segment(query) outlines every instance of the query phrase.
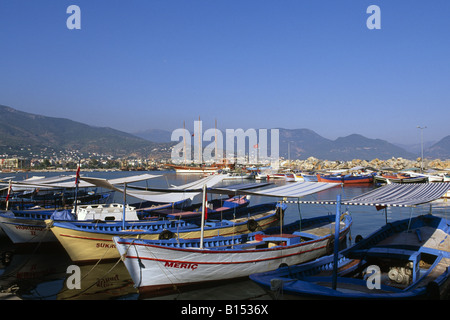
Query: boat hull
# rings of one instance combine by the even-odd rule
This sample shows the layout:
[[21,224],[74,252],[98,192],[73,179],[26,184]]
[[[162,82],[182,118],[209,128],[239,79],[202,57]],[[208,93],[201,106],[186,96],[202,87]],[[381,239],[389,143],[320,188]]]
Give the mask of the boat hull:
[[[73,262],[89,262],[101,260],[118,259],[119,255],[112,238],[115,236],[153,240],[157,240],[164,237],[173,237],[187,239],[200,238],[201,230],[198,226],[194,227],[176,227],[160,228],[154,231],[148,230],[149,222],[137,222],[127,225],[127,229],[123,231],[120,224],[104,223],[95,228],[92,223],[76,222],[78,223],[60,222],[50,223],[51,227],[51,231],[64,248]],[[253,228],[257,225],[257,229],[263,230],[279,223],[280,216],[277,210],[270,210],[239,219],[223,221],[215,223],[207,222],[204,234],[205,237],[223,236],[243,234],[255,231]],[[254,222],[249,223],[252,219]]]
[[353,184],[365,184],[372,183],[374,180],[374,175],[352,176],[353,175],[343,176],[329,176],[317,174],[317,181],[320,182],[334,183]]
[[0,216],[0,221],[1,227],[10,240],[15,244],[21,244],[40,243],[53,242],[57,241],[54,235],[47,228],[44,220],[21,219],[19,218],[9,218],[4,215]]
[[[284,268],[269,272],[250,275],[252,280],[276,296],[281,292],[288,297],[301,296],[313,298],[336,299],[403,299],[426,298],[439,299],[440,294],[449,289],[450,275],[450,252],[449,227],[444,219],[430,216],[420,216],[411,220],[407,219],[387,225],[360,242],[349,248],[340,252],[337,258],[338,263],[336,277],[335,288],[333,289],[333,277],[334,255],[329,255],[305,264]],[[362,276],[366,268],[380,265],[378,287],[369,287],[368,280]],[[367,275],[373,273],[367,270]]]
[[[284,239],[282,234],[280,238],[267,238],[266,248],[247,248],[236,246],[232,249],[223,249],[219,247],[208,249],[190,248],[173,248],[162,245],[156,245],[139,240],[132,242],[126,239],[115,237],[114,241],[135,284],[139,289],[140,294],[144,296],[165,294],[172,290],[201,284],[205,285],[214,282],[246,277],[253,273],[266,271],[275,269],[285,264],[292,265],[312,260],[324,255],[330,250],[330,239],[335,237],[330,234],[326,235],[294,244],[290,244],[288,236],[287,242],[269,242],[275,239]],[[344,240],[349,230],[350,223],[341,223],[340,240]]]

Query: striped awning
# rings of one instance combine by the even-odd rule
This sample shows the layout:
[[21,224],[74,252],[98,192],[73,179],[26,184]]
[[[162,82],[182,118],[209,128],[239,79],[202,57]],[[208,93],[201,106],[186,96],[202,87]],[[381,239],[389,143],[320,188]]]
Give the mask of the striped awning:
[[208,190],[208,192],[215,193],[219,193],[237,195],[243,195],[266,196],[270,197],[293,198],[299,198],[308,195],[316,193],[327,189],[335,187],[340,186],[340,184],[329,183],[319,182],[294,182],[284,185],[280,186],[257,191],[244,190],[240,189],[232,190],[227,190],[224,188],[215,188]]
[[[450,188],[450,183],[442,182],[435,182],[433,183],[419,183],[397,184],[389,184],[353,198],[349,200],[342,200],[340,204],[347,205],[358,205],[382,207],[411,207],[430,202],[441,198]],[[285,201],[288,203],[319,204],[325,204],[332,205],[338,203],[334,200],[323,200],[321,201],[308,200],[304,201]]]
[[413,184],[389,184],[382,187],[366,193],[352,199],[348,201],[344,201],[343,204],[354,205],[367,205],[384,207],[385,206],[390,206],[407,207],[414,206],[430,202],[440,198],[450,189],[450,183],[415,183]]

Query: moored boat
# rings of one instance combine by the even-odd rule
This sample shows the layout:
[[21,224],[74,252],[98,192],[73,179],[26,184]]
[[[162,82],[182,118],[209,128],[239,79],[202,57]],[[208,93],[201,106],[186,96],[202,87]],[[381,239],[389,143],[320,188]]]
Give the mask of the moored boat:
[[[335,260],[333,255],[326,256],[305,264],[280,268],[274,271],[250,275],[251,280],[278,295],[282,292],[283,298],[291,298],[297,296],[332,299],[401,299],[424,298],[438,299],[448,286],[450,275],[450,239],[449,225],[445,219],[429,215],[394,222],[387,225],[350,248],[342,251]],[[333,278],[334,262],[337,261],[335,281]]]
[[400,173],[396,174],[389,174],[381,173],[383,174],[379,174],[374,177],[374,181],[380,183],[427,183],[428,181],[428,177],[424,176],[414,176],[414,177],[407,174]]
[[[446,218],[440,218],[429,214],[421,216],[388,223],[368,237],[358,242],[353,246],[340,252],[335,249],[333,255],[326,256],[309,263],[252,275],[251,279],[265,288],[287,296],[305,296],[317,298],[358,299],[387,299],[438,298],[442,292],[448,290],[450,275],[450,226]],[[345,205],[366,205],[380,207],[411,207],[437,200],[450,189],[450,183],[437,183],[423,184],[390,184],[341,203]]]
[[336,183],[351,184],[359,184],[372,183],[374,179],[374,173],[370,173],[372,174],[354,174],[340,175],[342,174],[336,175],[331,175],[317,174],[317,178],[318,182]]
[[[197,221],[174,219],[147,221],[116,222],[106,221],[97,223],[77,221],[57,221],[47,220],[48,227],[68,253],[72,261],[81,262],[115,259],[119,256],[112,239],[115,236],[155,240],[160,239],[167,239],[200,238],[201,226]],[[204,229],[204,237],[210,237],[221,235],[237,235],[265,229],[277,224],[285,210],[274,203],[270,203],[243,208],[236,212],[236,218],[206,221]],[[235,211],[231,208],[230,212],[234,214]]]
[[[216,237],[205,239],[170,241],[153,241],[141,239],[128,239],[120,237],[114,237],[115,244],[139,292],[144,296],[171,293],[172,290],[195,285],[204,285],[213,282],[245,277],[253,273],[276,269],[280,266],[300,263],[315,259],[331,251],[334,237],[333,235],[335,216],[329,215],[294,222],[284,226],[271,228],[263,232],[254,233],[231,237]],[[343,214],[339,224],[339,240],[344,241],[351,225],[351,216]]]

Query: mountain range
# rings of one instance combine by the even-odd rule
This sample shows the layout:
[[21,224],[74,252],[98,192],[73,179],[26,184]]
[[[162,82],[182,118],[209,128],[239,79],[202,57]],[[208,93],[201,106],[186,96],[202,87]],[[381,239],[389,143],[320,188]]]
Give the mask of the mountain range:
[[[45,149],[54,153],[70,151],[82,154],[106,154],[118,157],[137,156],[137,157],[170,158],[170,148],[178,142],[171,142],[171,132],[167,130],[151,129],[139,132],[129,133],[106,127],[95,127],[67,119],[50,117],[23,112],[0,104],[0,154],[14,154],[25,156],[35,155]],[[399,146],[380,139],[370,139],[358,134],[354,134],[332,140],[323,137],[309,129],[287,129],[279,128],[280,138],[279,142],[280,156],[292,159],[305,159],[311,156],[321,159],[345,161],[355,159],[362,159],[369,160],[377,158],[381,160],[397,157],[408,159],[417,159],[418,153],[410,152]],[[423,151],[426,158],[450,159],[450,134]]]
[[27,156],[31,153],[35,155],[43,154],[44,149],[46,154],[58,154],[64,152],[71,151],[80,155],[107,154],[121,157],[130,155],[147,156],[156,150],[163,151],[167,148],[167,143],[161,144],[145,140],[134,135],[110,128],[104,127],[94,127],[67,119],[48,117],[24,112],[8,107],[0,105],[0,154],[16,154],[22,156]]

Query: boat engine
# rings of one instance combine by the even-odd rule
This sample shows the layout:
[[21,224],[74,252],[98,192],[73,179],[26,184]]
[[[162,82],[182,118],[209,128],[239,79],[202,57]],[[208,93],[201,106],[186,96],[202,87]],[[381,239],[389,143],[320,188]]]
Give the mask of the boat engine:
[[390,280],[398,284],[405,285],[411,284],[413,271],[412,266],[412,262],[408,262],[405,266],[401,267],[391,267],[388,273],[388,276]]

